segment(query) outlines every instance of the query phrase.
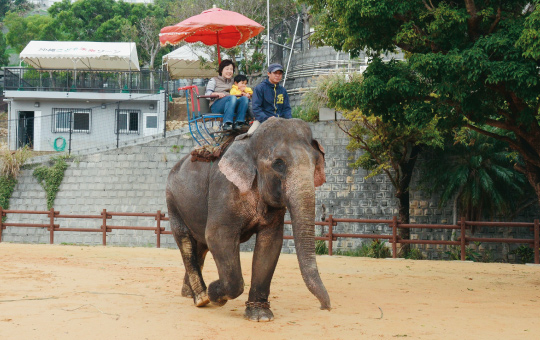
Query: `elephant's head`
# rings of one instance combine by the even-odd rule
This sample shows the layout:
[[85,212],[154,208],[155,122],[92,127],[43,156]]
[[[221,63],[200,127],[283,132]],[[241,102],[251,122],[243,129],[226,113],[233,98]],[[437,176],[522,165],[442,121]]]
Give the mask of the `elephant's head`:
[[239,190],[242,195],[256,189],[260,195],[264,211],[267,207],[282,208],[287,207],[291,216],[296,251],[302,276],[309,290],[319,299],[322,309],[330,309],[330,298],[320,278],[315,258],[314,222],[315,218],[315,187],[322,185],[326,181],[324,169],[324,151],[321,145],[312,138],[312,133],[308,124],[298,119],[270,118],[256,130],[250,138],[235,141],[225,153],[219,163],[220,170]]

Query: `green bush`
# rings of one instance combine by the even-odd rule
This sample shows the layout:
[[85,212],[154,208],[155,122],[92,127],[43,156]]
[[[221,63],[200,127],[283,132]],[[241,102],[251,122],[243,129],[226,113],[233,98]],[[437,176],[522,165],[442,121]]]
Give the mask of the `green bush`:
[[0,176],[0,206],[5,210],[9,209],[9,201],[14,190],[15,186],[17,182],[16,178],[12,177]]
[[327,255],[329,252],[329,250],[327,246],[326,245],[326,241],[321,240],[317,240],[315,243],[315,249],[316,255]]
[[348,256],[359,257],[370,257],[372,256],[368,256],[369,252],[369,245],[364,243],[360,245],[362,246],[352,250],[348,250],[342,251],[344,250],[339,250],[333,251],[334,255]]
[[371,243],[362,243],[362,245],[354,250],[342,251],[338,250],[333,253],[336,255],[362,257],[381,258],[385,258],[392,257],[391,250],[386,246],[386,242],[378,239],[374,239]]
[[47,199],[47,206],[49,210],[53,207],[55,199],[61,183],[63,179],[65,170],[67,169],[68,165],[65,160],[66,157],[59,156],[61,157],[55,157],[50,160],[54,162],[53,167],[42,166],[35,168],[33,174],[45,191]]
[[[481,255],[479,252],[475,250],[470,247],[466,247],[465,250],[465,259],[466,261],[470,261],[479,262],[480,257],[481,259]],[[461,247],[457,246],[450,246],[448,251],[445,252],[449,257],[450,260],[461,260]]]
[[406,259],[417,260],[421,260],[425,259],[420,249],[416,248],[410,248],[405,254],[404,258]]
[[[492,250],[488,249],[482,250],[478,250],[481,243],[479,242],[474,242],[475,248],[468,246],[465,249],[465,261],[484,262],[493,262],[494,258]],[[461,260],[461,247],[457,246],[450,246],[448,251],[446,253],[449,257],[450,260]]]
[[297,106],[292,109],[292,116],[293,118],[297,118],[303,120],[307,122],[317,122],[319,117],[318,115],[318,111],[306,111],[301,107]]
[[518,259],[522,264],[529,263],[534,263],[534,252],[533,248],[532,248],[527,245],[520,245],[519,247],[509,252],[512,254],[517,255]]
[[327,75],[319,76],[315,82],[314,87],[309,88],[307,92],[303,94],[301,106],[294,108],[292,114],[294,118],[298,118],[308,122],[314,122],[318,121],[319,113],[319,109],[323,107],[330,107],[334,108],[330,103],[328,93],[333,90],[338,88],[344,84],[353,81],[358,81],[362,76],[358,73],[354,73],[349,75],[345,73],[338,72]]

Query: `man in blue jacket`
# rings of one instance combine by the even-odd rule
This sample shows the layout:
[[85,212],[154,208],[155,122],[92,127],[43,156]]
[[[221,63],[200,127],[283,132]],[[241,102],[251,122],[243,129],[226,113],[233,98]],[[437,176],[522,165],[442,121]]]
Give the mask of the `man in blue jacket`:
[[268,78],[255,87],[252,96],[252,110],[255,120],[248,133],[250,136],[261,122],[262,123],[271,117],[292,118],[291,112],[292,113],[287,92],[284,87],[279,84],[283,76],[283,67],[279,64],[271,64],[268,68]]

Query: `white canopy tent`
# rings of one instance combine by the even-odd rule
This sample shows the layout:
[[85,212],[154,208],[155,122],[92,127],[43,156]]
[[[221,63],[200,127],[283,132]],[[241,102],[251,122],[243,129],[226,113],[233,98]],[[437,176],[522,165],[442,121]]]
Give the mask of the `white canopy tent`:
[[30,41],[20,54],[20,60],[37,69],[69,69],[80,70],[140,71],[135,42],[87,42],[79,41],[75,42],[71,41]]
[[162,63],[166,68],[171,79],[209,78],[217,76],[217,71],[212,67],[209,68],[204,66],[201,62],[201,58],[208,61],[212,58],[205,52],[193,45],[185,45],[164,56],[163,55]]

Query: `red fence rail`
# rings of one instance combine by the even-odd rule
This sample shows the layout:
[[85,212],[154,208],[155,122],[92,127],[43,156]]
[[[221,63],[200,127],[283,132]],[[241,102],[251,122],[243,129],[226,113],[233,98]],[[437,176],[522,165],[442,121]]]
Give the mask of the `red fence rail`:
[[[540,264],[540,222],[536,218],[533,223],[523,222],[485,222],[465,221],[463,217],[456,225],[424,224],[402,224],[395,215],[392,220],[364,219],[351,219],[335,218],[330,214],[324,221],[314,223],[320,226],[327,227],[327,231],[321,236],[314,237],[318,240],[328,241],[328,247],[329,255],[333,255],[333,242],[340,238],[352,238],[385,239],[392,244],[393,258],[397,258],[397,244],[420,244],[449,245],[460,246],[461,260],[466,261],[466,246],[471,242],[483,242],[506,243],[528,244],[534,249],[534,264]],[[167,231],[161,225],[161,221],[169,221],[168,217],[159,210],[155,213],[139,213],[109,212],[105,209],[98,215],[66,215],[52,209],[48,211],[4,210],[0,206],[0,243],[2,239],[2,231],[8,227],[26,227],[47,228],[50,234],[50,243],[54,244],[54,233],[66,231],[85,232],[98,232],[103,234],[102,242],[105,246],[107,233],[113,230],[144,230],[153,231],[156,235],[156,245],[159,249],[161,245],[161,235],[173,234],[171,231]],[[530,228],[533,232],[533,239],[528,239],[473,237],[466,235],[466,228],[471,226],[515,228]],[[399,237],[397,232],[399,228],[419,229],[446,229],[457,230],[461,233],[456,241],[434,240],[406,240]],[[392,230],[392,234],[357,234],[335,233],[334,228],[340,223],[387,224]],[[156,226],[116,226],[107,223],[114,217],[153,217],[156,222]],[[9,214],[36,214],[45,215],[50,219],[48,223],[41,224],[31,223],[4,223],[3,218]],[[55,223],[55,219],[99,219],[102,223],[99,228],[76,228],[62,227]],[[293,239],[293,236],[284,236],[284,239]],[[291,224],[291,221],[285,221],[285,224]]]

